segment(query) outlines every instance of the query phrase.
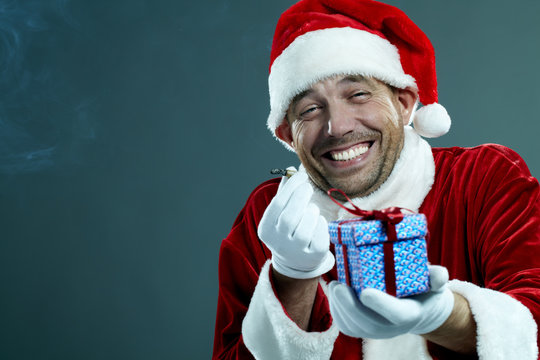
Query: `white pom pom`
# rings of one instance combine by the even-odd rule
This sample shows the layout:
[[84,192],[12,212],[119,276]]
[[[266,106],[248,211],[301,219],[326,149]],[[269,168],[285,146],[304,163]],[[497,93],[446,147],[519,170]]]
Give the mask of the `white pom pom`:
[[439,137],[445,134],[449,131],[451,124],[451,120],[445,108],[441,105],[437,103],[426,105],[417,110],[414,116],[413,122],[414,128],[418,134],[424,137],[432,138]]

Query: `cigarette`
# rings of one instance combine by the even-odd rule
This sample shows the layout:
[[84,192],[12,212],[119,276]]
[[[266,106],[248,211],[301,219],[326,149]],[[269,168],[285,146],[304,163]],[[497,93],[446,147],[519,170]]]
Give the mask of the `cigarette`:
[[278,175],[285,176],[289,178],[294,175],[297,171],[294,167],[289,167],[291,168],[283,169],[276,168],[270,170],[270,173],[274,175]]

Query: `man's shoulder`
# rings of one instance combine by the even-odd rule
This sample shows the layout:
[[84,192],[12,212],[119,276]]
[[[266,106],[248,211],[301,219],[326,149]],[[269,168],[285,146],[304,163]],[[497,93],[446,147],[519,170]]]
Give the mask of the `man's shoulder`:
[[435,161],[435,168],[436,178],[448,178],[452,177],[473,179],[474,178],[481,179],[487,176],[499,179],[515,177],[528,178],[533,178],[526,163],[517,152],[505,146],[497,144],[484,144],[479,146],[469,147],[459,147],[433,148],[433,158]]
[[457,146],[453,147],[436,147],[432,148],[433,156],[451,156],[455,157],[464,156],[479,156],[480,154],[491,153],[495,156],[514,157],[519,155],[513,150],[503,145],[491,143],[487,143],[472,147],[461,147]]
[[280,178],[275,178],[263,182],[256,187],[254,189],[249,196],[243,208],[237,217],[234,223],[233,228],[239,224],[249,219],[258,223],[264,211],[276,193],[280,182]]
[[260,203],[262,202],[268,204],[276,193],[280,182],[280,178],[274,178],[263,182],[256,187],[254,189],[251,193],[248,198],[247,203],[253,202]]
[[448,165],[457,166],[457,165],[473,167],[478,167],[479,163],[484,166],[497,166],[517,168],[521,171],[529,172],[527,165],[520,155],[515,151],[508,147],[497,144],[483,144],[472,147],[448,147],[432,148],[434,159],[437,167]]
[[262,266],[267,257],[268,252],[265,247],[259,240],[257,234],[258,225],[268,205],[273,198],[279,186],[280,178],[265,181],[256,187],[249,196],[244,206],[238,215],[227,237],[223,239],[221,245],[220,256],[227,256],[233,253],[245,254],[250,253],[253,259],[258,258],[262,262],[258,265]]
[[483,203],[493,196],[499,199],[504,199],[503,194],[515,193],[527,189],[537,191],[538,187],[538,182],[531,174],[524,160],[513,150],[505,146],[494,144],[486,144],[473,147],[432,148],[435,164],[435,176],[433,186],[424,203],[424,211],[432,211],[443,203],[446,208],[451,201],[453,207],[458,208],[464,207],[468,204],[476,204],[481,208]]

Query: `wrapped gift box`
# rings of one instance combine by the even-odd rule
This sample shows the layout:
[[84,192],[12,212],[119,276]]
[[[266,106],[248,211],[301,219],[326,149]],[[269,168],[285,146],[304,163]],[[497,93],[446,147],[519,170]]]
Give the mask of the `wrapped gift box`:
[[[329,223],[330,240],[335,244],[336,261],[339,281],[353,287],[358,297],[364,288],[375,288],[398,297],[404,297],[423,293],[429,291],[429,275],[427,263],[427,252],[425,239],[427,232],[426,217],[422,214],[403,215],[403,219],[398,224],[389,224],[383,221],[375,220],[364,220],[360,218]],[[395,226],[395,241],[389,241],[387,234],[387,226]]]

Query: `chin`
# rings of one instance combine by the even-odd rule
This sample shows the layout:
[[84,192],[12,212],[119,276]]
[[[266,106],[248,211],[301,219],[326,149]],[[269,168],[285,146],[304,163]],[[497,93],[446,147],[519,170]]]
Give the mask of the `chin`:
[[363,197],[367,196],[375,190],[376,189],[366,188],[350,187],[342,186],[342,187],[338,189],[342,190],[350,199],[356,198]]
[[343,177],[332,179],[330,178],[329,184],[333,187],[341,190],[347,194],[351,198],[364,197],[370,194],[380,187],[382,171],[382,169],[375,167],[377,168],[371,170],[365,169],[359,173],[347,175],[344,179]]
[[[363,197],[374,191],[375,189],[371,190],[370,184],[362,184],[362,181],[357,182],[345,181],[334,181],[330,180],[330,182],[323,178],[324,179],[312,180],[312,181],[316,186],[324,192],[327,193],[327,191],[333,188],[338,189],[344,192],[349,198]],[[345,201],[346,199],[336,192],[332,194],[332,197]]]
[[[384,162],[381,161],[374,164],[373,163],[361,169],[355,169],[337,174],[332,172],[332,170],[324,167],[324,164],[318,164],[318,166],[310,166],[310,163],[306,167],[306,162],[302,162],[313,184],[326,193],[330,189],[334,188],[343,191],[348,197],[352,198],[363,197],[367,196],[379,188],[382,183],[387,176],[384,176],[386,172],[384,166]],[[341,200],[347,200],[337,193],[334,193],[333,196]]]

